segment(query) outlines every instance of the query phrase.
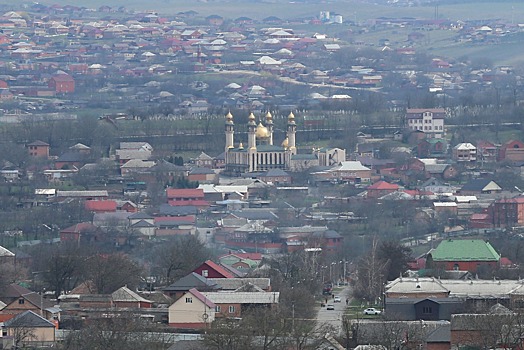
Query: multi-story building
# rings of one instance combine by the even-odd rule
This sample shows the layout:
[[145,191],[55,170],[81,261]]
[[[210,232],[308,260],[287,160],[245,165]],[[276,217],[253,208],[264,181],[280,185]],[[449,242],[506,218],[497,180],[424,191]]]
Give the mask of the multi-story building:
[[453,147],[453,156],[452,154],[453,160],[454,160],[458,162],[475,162],[477,159],[477,149],[473,144],[469,143],[461,143]]
[[428,138],[443,138],[445,135],[445,124],[444,120],[446,115],[445,109],[441,108],[432,108],[428,109],[407,109],[406,114],[406,123],[409,130],[414,131],[421,131],[425,133]]

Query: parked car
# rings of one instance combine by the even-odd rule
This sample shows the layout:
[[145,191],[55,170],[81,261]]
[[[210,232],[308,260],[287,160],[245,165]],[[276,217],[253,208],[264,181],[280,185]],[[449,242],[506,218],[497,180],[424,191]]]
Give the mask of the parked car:
[[382,311],[374,308],[368,308],[364,310],[364,314],[367,315],[379,315],[383,312]]
[[335,308],[333,304],[328,304],[326,308],[328,310],[335,310]]
[[341,297],[339,296],[335,296],[333,300],[336,304],[336,302],[341,302]]

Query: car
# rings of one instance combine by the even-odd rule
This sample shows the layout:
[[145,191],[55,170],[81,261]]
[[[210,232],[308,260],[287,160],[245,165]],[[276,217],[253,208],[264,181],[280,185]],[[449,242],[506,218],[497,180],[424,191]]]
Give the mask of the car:
[[382,311],[374,308],[368,308],[364,310],[364,314],[367,315],[379,315],[383,312]]
[[339,296],[335,296],[333,300],[336,304],[336,302],[341,302],[341,297]]
[[328,310],[335,310],[335,308],[333,304],[328,304],[326,308]]

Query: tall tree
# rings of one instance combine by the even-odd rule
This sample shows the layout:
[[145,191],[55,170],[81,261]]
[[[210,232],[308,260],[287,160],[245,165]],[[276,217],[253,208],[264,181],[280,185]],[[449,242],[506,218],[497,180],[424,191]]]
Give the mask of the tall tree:
[[412,252],[411,248],[404,246],[399,241],[382,241],[378,247],[377,255],[378,259],[383,265],[385,267],[384,276],[387,280],[394,280],[408,269],[408,262],[410,261]]

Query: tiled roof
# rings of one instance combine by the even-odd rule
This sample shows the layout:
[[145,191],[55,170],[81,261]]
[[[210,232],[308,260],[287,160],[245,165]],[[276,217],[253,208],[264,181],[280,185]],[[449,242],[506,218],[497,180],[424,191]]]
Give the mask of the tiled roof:
[[380,181],[368,187],[368,190],[396,190],[400,187],[399,186],[395,184],[391,184],[385,181]]
[[201,189],[180,189],[168,188],[166,192],[167,192],[167,197],[171,199],[172,198],[188,198],[186,197],[193,198],[204,198],[204,191]]

